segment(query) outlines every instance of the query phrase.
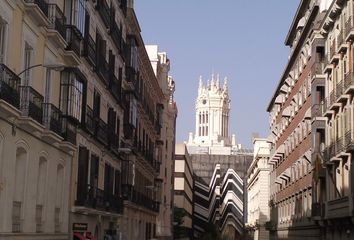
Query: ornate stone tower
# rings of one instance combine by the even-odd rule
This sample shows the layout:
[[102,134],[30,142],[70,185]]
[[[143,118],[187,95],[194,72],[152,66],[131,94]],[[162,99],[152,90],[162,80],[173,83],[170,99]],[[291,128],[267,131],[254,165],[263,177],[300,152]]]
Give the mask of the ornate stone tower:
[[231,145],[229,134],[229,123],[230,101],[228,94],[227,77],[224,78],[224,82],[222,88],[220,85],[219,74],[214,79],[214,74],[212,74],[211,82],[208,79],[206,86],[203,85],[202,78],[201,76],[199,80],[198,95],[196,101],[196,120],[195,137],[193,143],[199,146],[226,146]]

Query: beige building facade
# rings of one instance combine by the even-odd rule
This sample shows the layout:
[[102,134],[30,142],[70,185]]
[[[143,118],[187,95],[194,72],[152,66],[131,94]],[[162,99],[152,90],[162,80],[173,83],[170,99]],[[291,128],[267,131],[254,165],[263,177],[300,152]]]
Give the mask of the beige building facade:
[[323,118],[318,117],[317,112],[322,110],[318,105],[323,94],[324,78],[322,74],[324,53],[324,42],[321,38],[320,31],[320,26],[329,6],[328,1],[301,1],[294,17],[285,41],[286,45],[290,47],[290,53],[288,62],[277,86],[268,108],[271,134],[269,138],[272,143],[269,162],[271,166],[270,179],[270,220],[266,225],[272,239],[319,239],[321,235],[321,230],[312,217],[313,202],[314,198],[313,194],[315,188],[313,174],[314,174],[315,158],[313,154],[314,144],[314,139],[323,132],[324,124]]
[[[131,0],[112,1],[102,0],[95,1],[75,0],[56,1],[32,0],[0,1],[0,206],[0,239],[99,239],[110,238],[136,240],[156,238],[157,218],[161,210],[167,230],[162,234],[171,235],[171,224],[172,180],[176,109],[173,98],[174,82],[168,75],[169,63],[166,54],[161,54],[160,66],[154,71],[140,34],[140,30]],[[169,178],[163,173],[169,170]]]
[[270,144],[267,139],[254,138],[253,142],[254,148],[254,155],[253,160],[247,172],[247,221],[245,225],[248,231],[254,240],[269,240],[269,232],[265,229],[266,222],[268,222],[270,218],[269,201],[269,193],[270,185],[269,180],[270,166],[268,163],[270,152]]
[[182,225],[185,233],[182,239],[192,239],[192,231],[193,199],[193,172],[191,159],[185,144],[176,144],[175,153],[174,176],[174,206],[185,210],[185,214]]
[[324,80],[323,88],[318,103],[322,110],[317,116],[324,118],[324,124],[323,131],[318,133],[315,140],[316,146],[316,155],[314,179],[316,186],[314,193],[314,202],[313,217],[322,228],[322,239],[354,239],[353,208],[353,155],[353,109],[353,44],[352,44],[354,24],[353,20],[354,10],[354,1],[325,1],[328,6],[328,11],[321,24],[320,33],[323,38],[325,55],[323,59],[323,63],[324,67],[322,72]]
[[164,109],[160,117],[162,125],[161,128],[161,139],[165,139],[163,143],[159,140],[159,144],[166,145],[161,148],[161,162],[159,174],[157,181],[160,192],[156,193],[160,203],[159,214],[156,219],[156,235],[157,239],[173,239],[173,227],[172,223],[173,219],[173,171],[174,163],[175,141],[176,122],[177,112],[178,114],[176,103],[174,100],[175,83],[172,77],[168,75],[170,68],[170,61],[167,56],[167,52],[158,52],[158,45],[145,45],[146,49],[150,59],[154,72],[164,96],[163,102],[160,106]]

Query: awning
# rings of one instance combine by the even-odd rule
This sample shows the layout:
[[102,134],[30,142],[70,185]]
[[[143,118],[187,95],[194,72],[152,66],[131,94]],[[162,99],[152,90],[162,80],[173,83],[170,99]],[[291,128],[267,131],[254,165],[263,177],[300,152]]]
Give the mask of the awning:
[[74,236],[74,240],[98,240],[93,236],[88,236],[86,237],[81,233],[76,232],[72,235]]

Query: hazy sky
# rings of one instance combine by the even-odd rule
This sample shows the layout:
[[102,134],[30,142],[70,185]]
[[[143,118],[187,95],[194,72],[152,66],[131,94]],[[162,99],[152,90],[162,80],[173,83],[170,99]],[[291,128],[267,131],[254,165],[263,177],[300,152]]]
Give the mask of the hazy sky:
[[203,76],[204,82],[211,77],[212,70],[220,75],[220,79],[228,76],[229,90],[231,101],[231,119],[230,123],[231,133],[235,133],[237,142],[249,147],[251,146],[251,136],[253,132],[258,132],[261,137],[268,137],[268,116],[266,109],[285,65],[289,54],[289,48],[284,45],[284,41],[299,2],[298,0],[178,0],[135,0],[135,8],[145,44],[159,44],[159,51],[166,51],[171,62],[171,73],[176,83],[175,99],[178,106],[177,131],[177,143],[187,140],[189,131],[195,132],[195,100],[197,92],[199,74]]

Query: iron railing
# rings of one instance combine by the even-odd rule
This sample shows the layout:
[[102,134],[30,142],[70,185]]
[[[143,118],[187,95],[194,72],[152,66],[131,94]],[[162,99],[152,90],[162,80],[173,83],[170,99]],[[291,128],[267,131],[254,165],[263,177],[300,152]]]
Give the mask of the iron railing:
[[84,46],[83,53],[86,58],[88,61],[92,66],[96,66],[96,44],[93,38],[88,34],[87,34],[84,40]]
[[90,134],[94,135],[95,133],[95,122],[94,118],[93,111],[89,106],[86,106],[86,110],[85,123],[85,128]]
[[345,74],[344,81],[344,88],[345,92],[351,85],[354,85],[354,72],[349,72]]
[[66,20],[65,16],[61,9],[60,9],[58,5],[54,4],[49,4],[49,16],[50,24],[51,22],[50,28],[54,29],[64,38],[62,39],[66,39],[66,28],[65,24]]
[[76,145],[76,125],[75,125],[68,120],[67,118],[63,118],[63,123],[62,121],[63,126],[63,130],[62,135],[65,140],[75,145]]
[[100,53],[99,55],[98,62],[98,71],[99,75],[104,82],[107,87],[109,84],[110,79],[111,75],[111,70],[110,70],[108,62],[107,62],[105,57],[104,54]]
[[103,21],[106,28],[109,28],[110,24],[110,8],[106,1],[107,0],[98,0],[97,3],[97,7],[99,14],[101,17]]
[[123,211],[123,199],[119,196],[111,194],[104,190],[98,188],[88,184],[86,189],[78,189],[77,195],[77,199],[75,203],[76,206],[84,206],[88,208],[90,208],[111,212],[122,213]]
[[72,25],[66,25],[66,40],[68,44],[67,46],[67,50],[75,52],[78,55],[76,56],[80,56],[81,50],[81,44],[82,36],[76,26]]
[[43,100],[44,100],[43,96],[30,86],[20,86],[20,108],[24,116],[27,116],[32,118],[38,122],[41,123],[43,122]]
[[0,99],[4,100],[16,108],[20,109],[20,97],[19,90],[20,78],[4,64],[0,64]]
[[97,140],[99,140],[102,144],[107,145],[108,145],[108,131],[107,124],[101,119],[99,119],[96,126],[96,134]]
[[121,80],[117,78],[113,73],[111,78],[109,86],[110,91],[115,98],[118,103],[120,103],[122,100],[122,85]]
[[336,99],[340,98],[344,91],[344,81],[339,81],[341,82],[337,83],[335,91],[336,97]]
[[57,107],[50,103],[44,103],[43,105],[44,111],[43,122],[46,127],[59,135],[61,135],[62,131],[62,123],[61,112]]

